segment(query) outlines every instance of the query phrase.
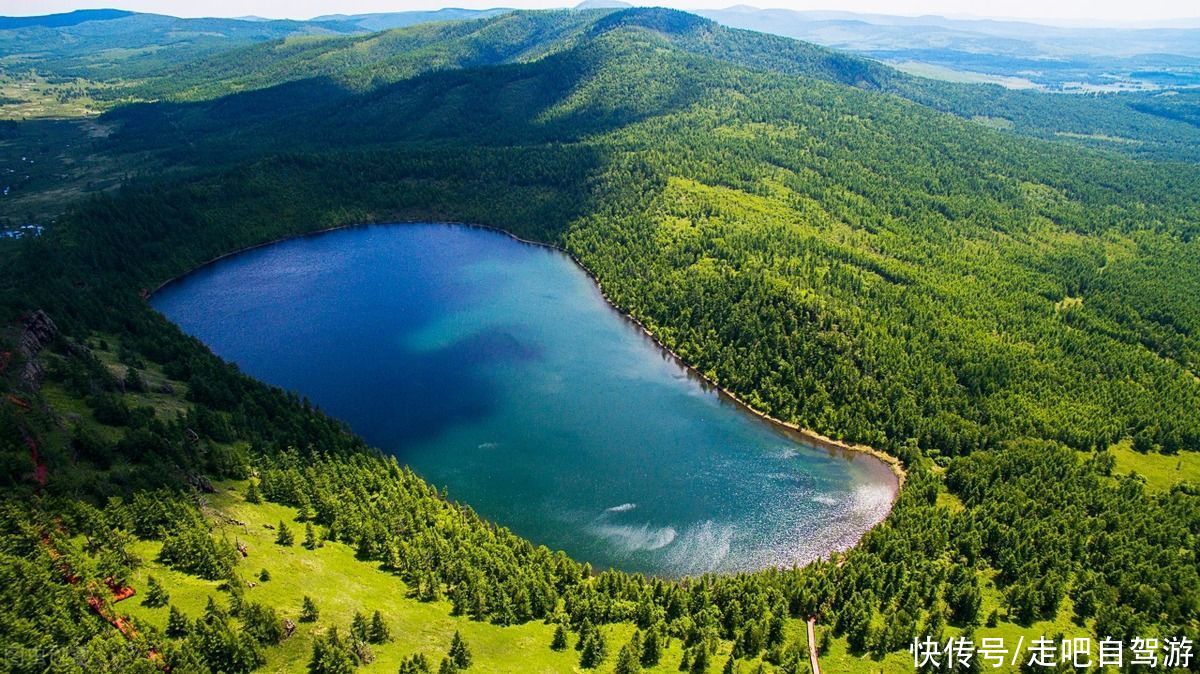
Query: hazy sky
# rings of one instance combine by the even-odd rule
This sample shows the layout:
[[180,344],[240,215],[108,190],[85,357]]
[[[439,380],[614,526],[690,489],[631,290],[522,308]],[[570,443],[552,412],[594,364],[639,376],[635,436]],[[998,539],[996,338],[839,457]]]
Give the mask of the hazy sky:
[[[796,9],[827,9],[909,15],[927,14],[1064,19],[1078,21],[1115,23],[1138,22],[1160,22],[1165,19],[1200,16],[1195,0],[805,0],[743,1],[748,5]],[[183,16],[238,16],[253,15],[275,18],[303,18],[332,13],[359,13],[430,9],[446,6],[481,8],[499,6],[539,8],[568,6],[578,0],[518,0],[510,3],[493,0],[319,0],[0,0],[0,15],[28,15],[53,13],[82,8],[110,7]],[[634,3],[664,5],[689,9],[722,7],[737,4],[739,0],[664,0]]]

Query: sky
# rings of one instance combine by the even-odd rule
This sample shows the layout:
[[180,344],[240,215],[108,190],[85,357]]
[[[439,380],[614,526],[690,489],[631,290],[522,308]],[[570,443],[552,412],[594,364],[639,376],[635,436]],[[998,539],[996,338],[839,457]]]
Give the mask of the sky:
[[[755,6],[804,10],[834,9],[847,11],[903,15],[937,14],[947,16],[1053,19],[1069,22],[1118,24],[1139,23],[1161,24],[1170,19],[1200,17],[1200,8],[1194,0],[998,0],[777,0],[742,1]],[[497,6],[531,8],[563,7],[575,4],[576,0],[514,0],[506,2],[494,0],[270,0],[0,0],[0,15],[33,15],[63,12],[75,9],[109,7],[187,17],[204,16],[253,16],[303,19],[326,14],[341,13],[349,14],[434,9],[446,6],[484,8]],[[671,6],[683,9],[716,8],[737,4],[740,0],[658,0],[633,3]]]

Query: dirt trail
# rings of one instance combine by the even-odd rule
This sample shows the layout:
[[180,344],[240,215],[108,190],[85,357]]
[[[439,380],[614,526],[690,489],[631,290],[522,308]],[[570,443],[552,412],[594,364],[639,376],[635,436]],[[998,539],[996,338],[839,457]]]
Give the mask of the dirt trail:
[[816,617],[810,617],[807,621],[807,637],[810,661],[810,666],[813,674],[820,674],[815,637],[815,627]]

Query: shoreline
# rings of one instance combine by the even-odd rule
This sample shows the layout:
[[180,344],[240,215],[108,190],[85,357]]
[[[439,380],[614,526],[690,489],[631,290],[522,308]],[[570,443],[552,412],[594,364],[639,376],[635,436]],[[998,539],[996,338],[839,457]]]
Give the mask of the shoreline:
[[[709,388],[716,391],[722,398],[736,405],[739,409],[767,422],[790,436],[797,436],[801,441],[820,449],[860,453],[872,456],[886,466],[897,480],[896,494],[892,496],[893,504],[908,475],[898,458],[874,447],[834,439],[818,432],[772,416],[752,406],[701,372],[664,343],[642,322],[615,302],[606,292],[599,278],[571,252],[558,245],[524,239],[506,230],[486,225],[448,222],[435,224],[450,224],[499,232],[518,242],[550,249],[564,254],[582,271],[589,277],[608,306],[634,325],[660,349],[671,357],[673,361]],[[402,224],[415,224],[422,221],[408,221]]]
[[231,251],[205,261],[180,274],[165,280],[144,296],[147,300],[162,289],[204,267],[236,255],[291,240],[322,235],[344,229],[391,224],[403,225],[428,224],[450,225],[496,232],[520,243],[552,250],[564,255],[591,280],[597,291],[608,306],[637,328],[678,365],[708,388],[716,391],[722,399],[732,403],[741,411],[751,414],[787,435],[819,449],[867,454],[886,466],[897,482],[889,507],[889,513],[906,481],[907,474],[899,458],[871,446],[842,441],[772,416],[752,406],[698,370],[665,344],[638,319],[615,302],[606,292],[600,279],[570,251],[556,244],[526,239],[502,228],[483,224],[441,220],[401,219],[388,219],[332,226],[314,231],[284,236]]

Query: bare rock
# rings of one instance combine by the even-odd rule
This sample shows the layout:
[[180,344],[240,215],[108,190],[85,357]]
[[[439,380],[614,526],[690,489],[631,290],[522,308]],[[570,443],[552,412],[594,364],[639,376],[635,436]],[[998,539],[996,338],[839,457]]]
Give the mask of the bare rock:
[[22,330],[18,344],[18,349],[25,362],[20,374],[21,383],[29,390],[37,391],[44,376],[44,368],[36,356],[53,340],[58,333],[57,327],[46,313],[40,309],[25,317],[22,321]]

